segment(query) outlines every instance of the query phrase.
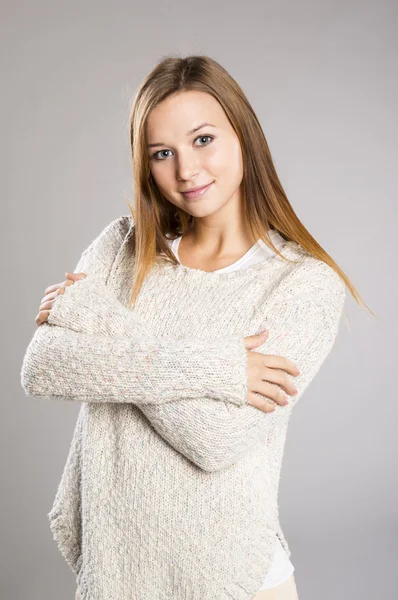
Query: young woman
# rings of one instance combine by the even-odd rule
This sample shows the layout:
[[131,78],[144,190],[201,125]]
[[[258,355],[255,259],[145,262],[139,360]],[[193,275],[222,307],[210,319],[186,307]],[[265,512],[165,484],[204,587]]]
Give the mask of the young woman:
[[47,287],[36,320],[38,327],[26,353],[20,379],[27,394],[37,397],[59,397],[82,402],[70,452],[49,518],[55,540],[78,580],[77,598],[84,600],[223,600],[298,600],[289,547],[278,520],[278,489],[285,438],[291,411],[329,354],[337,335],[347,285],[356,301],[359,296],[345,274],[299,221],[280,184],[261,126],[241,88],[217,62],[203,55],[184,58],[167,58],[158,63],[139,88],[131,115],[131,140],[135,186],[135,209],[109,224],[82,254],[74,273],[66,273],[66,281]]

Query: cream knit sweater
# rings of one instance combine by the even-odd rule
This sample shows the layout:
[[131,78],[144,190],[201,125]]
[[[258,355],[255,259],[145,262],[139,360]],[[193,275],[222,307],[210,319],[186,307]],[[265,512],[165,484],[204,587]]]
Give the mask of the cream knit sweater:
[[[127,307],[134,274],[134,257],[129,239],[134,224],[127,214],[111,222],[83,253],[74,271],[88,274],[58,297],[47,321],[36,330],[24,356],[20,380],[26,394],[39,398],[58,398],[82,403],[66,463],[49,518],[50,526],[61,553],[76,576],[83,600],[249,600],[257,593],[272,561],[277,535],[289,557],[290,551],[278,520],[278,488],[287,427],[292,410],[332,349],[337,335],[346,292],[344,283],[328,265],[310,256],[300,245],[288,241],[281,252],[291,263],[276,256],[240,271],[214,273],[159,261],[145,281],[134,310]],[[243,338],[267,326],[270,336],[256,351],[288,357],[302,372],[292,380],[300,392],[285,406],[276,405],[274,413],[265,413],[247,403],[247,354]]]

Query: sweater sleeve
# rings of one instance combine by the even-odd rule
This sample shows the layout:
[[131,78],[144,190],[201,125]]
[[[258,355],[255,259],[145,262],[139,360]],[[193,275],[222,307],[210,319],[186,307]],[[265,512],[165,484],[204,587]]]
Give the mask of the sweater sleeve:
[[225,400],[240,405],[246,402],[247,378],[246,372],[247,352],[241,337],[223,337],[206,340],[191,338],[170,339],[166,338],[157,339],[146,335],[129,338],[122,336],[115,337],[77,332],[45,322],[36,330],[24,356],[21,372],[21,384],[26,394],[38,398],[47,397],[89,402],[121,402],[137,404],[163,404],[181,397],[192,399],[208,396],[215,400]]
[[88,276],[65,288],[64,294],[58,296],[46,322],[37,328],[24,355],[21,371],[21,384],[26,394],[34,397],[59,398],[84,402],[122,402],[140,404],[163,404],[182,396],[188,400],[208,396],[215,400],[222,400],[241,405],[247,402],[247,352],[241,336],[215,338],[211,340],[192,338],[156,338],[142,327],[132,312],[121,304],[105,284],[121,243],[125,240],[127,219],[123,216],[112,222],[83,252],[74,271],[83,272]]

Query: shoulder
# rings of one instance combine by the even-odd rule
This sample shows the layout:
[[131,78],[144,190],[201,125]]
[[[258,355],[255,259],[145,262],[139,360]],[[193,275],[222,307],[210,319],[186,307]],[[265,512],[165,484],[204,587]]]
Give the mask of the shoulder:
[[278,288],[278,294],[285,299],[294,298],[308,299],[308,301],[319,303],[335,303],[340,306],[344,301],[346,293],[346,286],[344,281],[338,273],[328,264],[322,260],[315,257],[308,252],[298,244],[294,242],[287,242],[288,249],[287,258],[297,261],[296,265],[291,262],[286,270],[286,276],[282,279]]
[[122,215],[113,220],[109,223],[96,235],[84,249],[77,266],[75,272],[95,273],[98,272],[104,273],[109,272],[110,268],[132,225],[132,218],[128,215]]
[[117,252],[124,240],[130,229],[132,221],[131,217],[128,215],[122,215],[113,220],[104,227],[103,229],[91,243],[90,245],[94,246],[101,258],[110,257]]
[[107,241],[112,244],[112,242],[116,244],[124,240],[129,231],[133,225],[133,221],[130,215],[122,215],[113,220],[108,224],[104,228],[99,237]]

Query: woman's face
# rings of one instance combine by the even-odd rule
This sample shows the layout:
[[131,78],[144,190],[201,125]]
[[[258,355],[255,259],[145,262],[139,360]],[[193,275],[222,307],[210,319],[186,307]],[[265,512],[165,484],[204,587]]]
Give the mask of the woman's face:
[[[178,93],[162,102],[150,113],[147,124],[148,151],[150,171],[161,192],[171,203],[196,217],[204,217],[219,211],[231,201],[240,202],[240,186],[243,175],[243,167],[240,143],[222,107],[212,95],[199,91],[189,91]],[[206,193],[198,198],[190,200],[181,192],[212,183]],[[195,132],[190,131],[197,128]]]

